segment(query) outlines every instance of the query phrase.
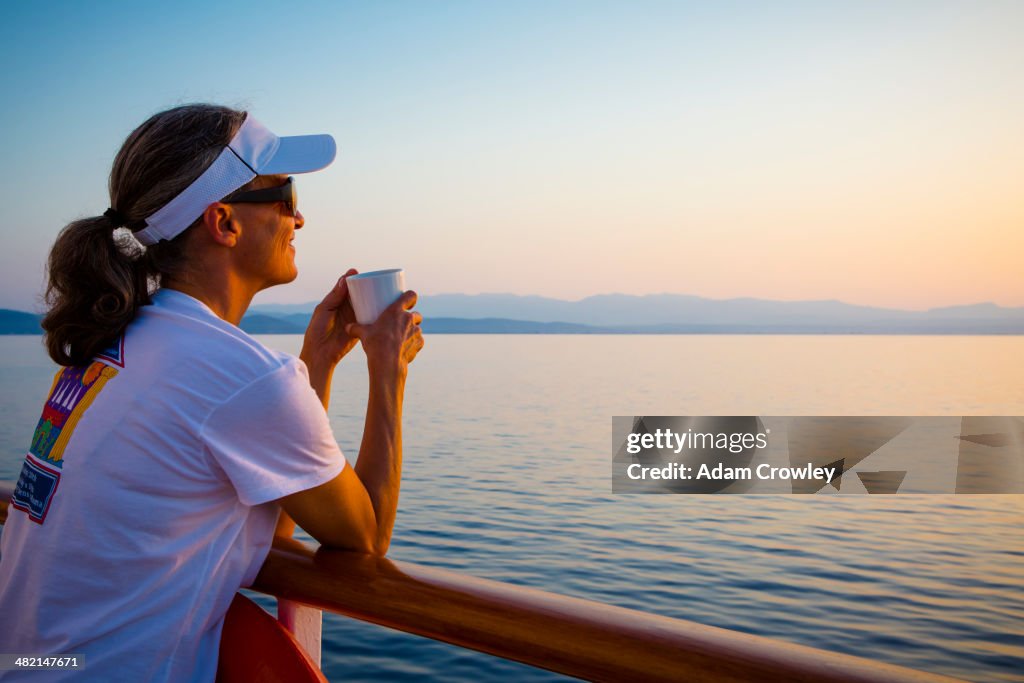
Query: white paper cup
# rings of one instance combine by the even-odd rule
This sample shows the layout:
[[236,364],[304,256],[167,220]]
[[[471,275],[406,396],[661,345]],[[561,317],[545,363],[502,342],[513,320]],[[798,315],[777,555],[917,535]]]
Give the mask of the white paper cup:
[[401,296],[405,291],[404,269],[390,269],[357,274],[346,279],[353,309],[359,324],[369,324],[374,322],[384,310]]

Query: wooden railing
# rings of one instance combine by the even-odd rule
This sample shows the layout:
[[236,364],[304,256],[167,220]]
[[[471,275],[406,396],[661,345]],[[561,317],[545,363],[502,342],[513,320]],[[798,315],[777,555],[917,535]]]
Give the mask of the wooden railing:
[[254,585],[254,590],[373,623],[585,679],[616,681],[792,681],[797,682],[948,681],[952,679],[863,659],[632,610],[473,577],[450,571],[352,553],[314,550],[297,543],[289,548],[273,548]]
[[14,485],[9,482],[0,481],[0,524],[5,524],[7,516],[9,504],[14,491]]
[[[478,578],[450,571],[354,553],[318,550],[296,541],[274,545],[252,588],[282,599],[585,679],[615,681],[665,681],[722,682],[730,681],[855,682],[932,682],[956,680],[896,666],[637,611]],[[0,518],[4,515],[11,488],[0,486]]]

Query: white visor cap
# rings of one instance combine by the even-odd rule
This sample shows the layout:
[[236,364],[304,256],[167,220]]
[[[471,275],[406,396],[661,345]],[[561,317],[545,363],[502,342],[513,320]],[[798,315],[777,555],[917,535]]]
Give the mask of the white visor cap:
[[279,137],[248,115],[240,129],[214,162],[191,184],[167,204],[146,219],[146,227],[133,233],[136,239],[147,247],[163,240],[171,240],[191,225],[203,212],[209,204],[216,202],[248,183],[258,175],[297,174],[318,171],[332,163],[336,154],[336,145],[332,136],[326,134],[301,136]]

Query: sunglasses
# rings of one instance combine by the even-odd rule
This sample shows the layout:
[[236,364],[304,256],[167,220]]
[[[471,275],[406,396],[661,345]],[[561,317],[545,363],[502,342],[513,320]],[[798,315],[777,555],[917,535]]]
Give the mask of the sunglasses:
[[298,211],[297,189],[293,177],[289,177],[282,185],[276,187],[245,191],[239,191],[232,193],[219,201],[226,203],[255,203],[284,202],[288,210],[292,215],[296,215]]

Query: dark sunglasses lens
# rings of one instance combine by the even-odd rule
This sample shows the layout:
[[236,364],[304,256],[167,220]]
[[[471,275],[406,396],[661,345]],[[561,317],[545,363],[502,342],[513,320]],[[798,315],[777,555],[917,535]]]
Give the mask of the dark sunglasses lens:
[[287,202],[287,206],[294,216],[298,211],[298,199],[296,185],[294,178],[289,178],[288,183],[290,190],[290,198]]

